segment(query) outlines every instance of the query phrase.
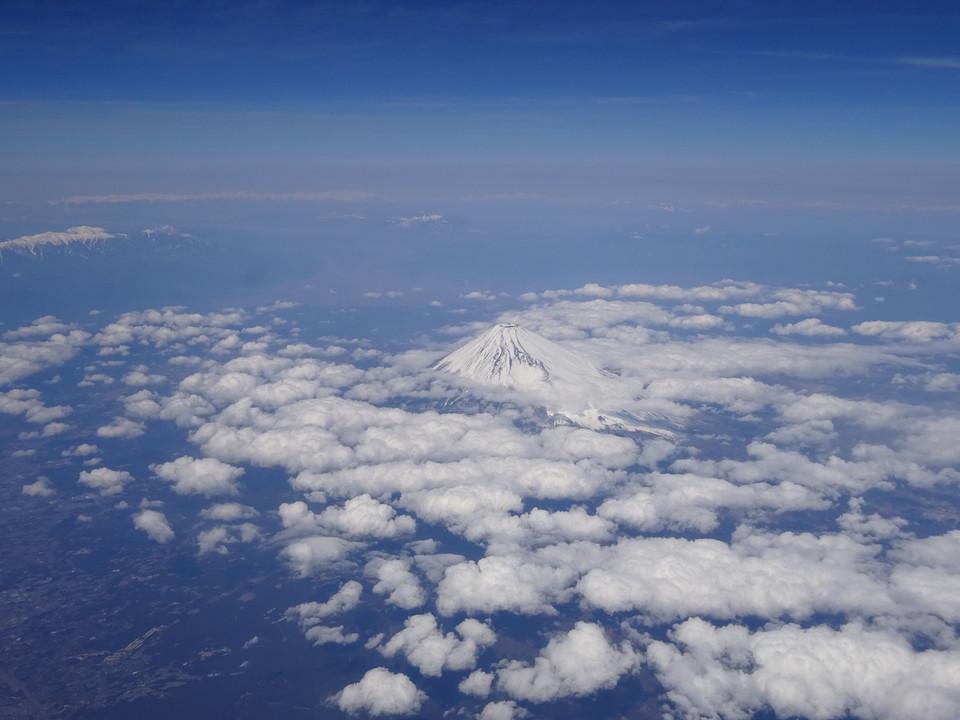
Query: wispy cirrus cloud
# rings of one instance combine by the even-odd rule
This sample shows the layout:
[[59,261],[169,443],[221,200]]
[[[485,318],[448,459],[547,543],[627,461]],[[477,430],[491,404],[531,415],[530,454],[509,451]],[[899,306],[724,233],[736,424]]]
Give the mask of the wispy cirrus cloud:
[[899,58],[899,63],[916,67],[948,69],[960,70],[960,56],[909,56]]
[[125,194],[80,195],[49,201],[51,205],[113,204],[124,203],[169,203],[226,200],[277,201],[330,202],[357,202],[377,199],[381,196],[374,193],[358,191],[333,191],[311,192],[273,193],[239,191],[219,191],[202,193],[158,193],[154,192]]

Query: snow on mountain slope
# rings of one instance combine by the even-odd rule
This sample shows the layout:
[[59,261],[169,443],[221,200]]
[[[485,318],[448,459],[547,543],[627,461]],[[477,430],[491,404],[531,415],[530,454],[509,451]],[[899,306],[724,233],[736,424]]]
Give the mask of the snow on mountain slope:
[[542,384],[555,385],[559,383],[579,384],[591,378],[613,377],[610,373],[598,369],[583,359],[541,336],[514,324],[499,324],[435,363],[434,368],[452,373],[481,382],[501,385],[512,388],[533,389]]
[[505,323],[495,326],[433,364],[433,369],[457,376],[476,388],[484,389],[500,398],[541,405],[557,424],[571,424],[593,429],[651,433],[663,437],[673,438],[675,425],[659,415],[635,407],[638,396],[614,374],[596,367],[588,361],[545,338],[518,325]]

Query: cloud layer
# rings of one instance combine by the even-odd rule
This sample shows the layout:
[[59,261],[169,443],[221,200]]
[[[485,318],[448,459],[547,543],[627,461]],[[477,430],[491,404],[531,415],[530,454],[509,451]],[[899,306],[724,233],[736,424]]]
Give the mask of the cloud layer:
[[[319,652],[347,649],[368,664],[328,700],[345,714],[410,715],[430,703],[425,683],[446,683],[464,713],[487,718],[536,716],[538,704],[591,697],[649,674],[667,714],[677,718],[748,718],[767,707],[780,717],[948,718],[960,710],[960,615],[955,604],[960,540],[944,516],[925,510],[931,492],[953,497],[958,483],[960,417],[955,402],[959,335],[955,323],[866,319],[853,293],[725,281],[712,286],[594,285],[527,295],[523,305],[485,323],[446,327],[433,344],[371,360],[358,342],[336,337],[312,346],[290,327],[257,325],[259,316],[238,309],[201,315],[173,308],[127,313],[90,334],[48,318],[5,334],[0,363],[16,381],[83,355],[85,377],[101,374],[121,390],[94,426],[57,456],[60,462],[83,463],[103,454],[105,467],[78,467],[75,476],[92,502],[115,503],[148,538],[219,563],[254,545],[275,558],[303,597],[285,611],[288,626]],[[598,397],[593,386],[575,399],[672,418],[679,429],[671,439],[625,429],[609,433],[552,412],[548,393],[507,392],[429,369],[433,362],[494,321],[519,323],[616,378]],[[110,462],[111,446],[142,442],[159,426],[177,432],[192,449],[181,457],[151,457],[143,478]],[[7,386],[0,393],[0,411],[27,427],[75,415],[46,391]],[[25,496],[60,498],[48,480],[21,483]],[[130,511],[134,488],[153,497]],[[267,471],[281,487],[257,484]],[[359,620],[374,612],[378,628]]]

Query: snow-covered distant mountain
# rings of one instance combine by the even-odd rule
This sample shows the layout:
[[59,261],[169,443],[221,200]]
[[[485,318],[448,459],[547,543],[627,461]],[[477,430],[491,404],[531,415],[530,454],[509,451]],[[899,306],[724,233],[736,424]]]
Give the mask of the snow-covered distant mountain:
[[658,414],[633,407],[638,399],[632,388],[614,373],[597,367],[587,360],[536,333],[512,323],[503,323],[493,327],[433,364],[435,370],[454,375],[473,392],[542,406],[552,421],[558,424],[569,424],[600,430],[648,433],[671,438],[675,436],[676,425]]
[[481,382],[528,390],[544,385],[579,384],[588,379],[611,378],[614,374],[595,368],[592,364],[549,340],[516,324],[505,323],[497,325],[435,363],[435,368]]

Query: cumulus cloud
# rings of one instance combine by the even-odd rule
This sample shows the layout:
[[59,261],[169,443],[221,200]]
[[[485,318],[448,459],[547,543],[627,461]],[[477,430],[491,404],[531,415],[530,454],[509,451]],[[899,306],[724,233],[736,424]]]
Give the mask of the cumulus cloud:
[[489,626],[470,617],[456,626],[456,633],[444,633],[438,628],[436,618],[430,613],[409,617],[404,624],[404,628],[378,649],[386,657],[392,657],[400,653],[425,676],[440,676],[444,670],[464,670],[474,668],[481,648],[494,644],[496,636]]
[[37,497],[50,497],[57,493],[50,484],[49,478],[45,477],[39,477],[36,481],[22,486],[22,494]]
[[600,563],[588,571],[576,585],[584,602],[609,612],[638,611],[663,621],[693,615],[727,618],[752,615],[771,618],[806,618],[817,612],[879,614],[892,610],[897,604],[889,588],[870,571],[879,565],[874,546],[864,545],[842,534],[816,536],[809,534],[746,532],[730,544],[712,539],[687,540],[680,538],[627,538],[602,551]]
[[459,296],[464,299],[472,300],[493,301],[497,299],[497,295],[489,291],[474,290]]
[[75,329],[57,331],[43,339],[36,339],[32,331],[38,326],[28,326],[31,331],[28,335],[22,335],[20,331],[15,331],[9,336],[14,342],[0,341],[0,385],[10,384],[41,370],[63,364],[72,358],[89,339],[88,333]]
[[286,617],[297,620],[302,628],[308,628],[318,624],[324,618],[350,611],[359,604],[363,591],[362,585],[358,581],[350,580],[343,584],[338,591],[325,602],[312,602],[302,603],[287,610]]
[[772,292],[768,302],[755,303],[757,302],[743,303],[732,306],[722,306],[718,311],[723,314],[735,314],[747,317],[764,318],[775,318],[787,315],[801,315],[806,314],[815,315],[825,310],[858,310],[852,294],[832,291],[823,291],[792,289],[783,289]]
[[316,625],[308,629],[305,633],[305,637],[315,645],[332,644],[345,645],[352,644],[358,641],[360,637],[358,633],[343,633],[343,626],[332,627],[328,626]]
[[799,716],[822,720],[849,715],[884,720],[946,720],[955,717],[960,695],[960,652],[930,650],[916,652],[904,638],[850,623],[837,630],[823,626],[805,629],[791,624],[751,633],[747,628],[736,625],[714,626],[696,617],[676,626],[671,633],[673,644],[655,640],[647,649],[646,657],[682,718],[721,717],[745,720],[762,708],[769,707],[780,717]]
[[159,543],[164,544],[173,539],[175,535],[166,518],[162,512],[151,509],[145,509],[134,516],[134,526],[143,531],[152,539]]
[[101,450],[96,445],[88,443],[82,443],[61,453],[65,457],[87,457],[98,454]]
[[[822,291],[725,281],[698,287],[593,284],[527,295],[530,304],[497,319],[518,322],[618,376],[611,394],[636,413],[648,411],[679,419],[671,439],[620,429],[614,434],[570,425],[587,414],[557,415],[535,396],[466,388],[427,369],[447,349],[435,346],[350,365],[350,352],[319,352],[276,326],[264,342],[248,346],[250,317],[240,310],[200,315],[173,308],[126,314],[84,344],[170,349],[172,374],[188,373],[170,392],[143,389],[123,399],[124,419],[176,422],[206,461],[190,457],[151,466],[180,493],[232,494],[245,463],[288,473],[288,494],[269,508],[258,494],[205,508],[195,529],[200,554],[216,556],[281,525],[269,540],[303,588],[343,584],[286,611],[310,643],[359,644],[349,611],[391,607],[417,613],[355,649],[373,665],[389,658],[470,696],[458,710],[490,718],[523,716],[521,705],[587,696],[608,689],[645,663],[665,689],[663,710],[677,718],[749,717],[767,707],[784,716],[940,717],[960,705],[952,675],[936,675],[934,660],[953,672],[960,541],[933,504],[900,502],[900,494],[933,487],[938,497],[960,485],[960,416],[945,394],[956,390],[955,323],[865,320],[848,332],[817,317],[857,307],[838,283]],[[425,697],[407,677],[378,668],[333,698],[345,713],[416,714]],[[509,631],[519,614],[532,632],[551,638],[538,656],[514,650]],[[65,329],[43,318],[11,343],[20,345]],[[39,396],[12,396],[20,415],[46,407]],[[330,336],[316,348],[365,347],[361,342]],[[481,327],[468,323],[440,333],[443,338],[478,333]],[[856,679],[845,668],[868,662]],[[606,400],[591,390],[574,399]],[[797,322],[756,323],[792,315]]]
[[148,373],[148,368],[144,365],[139,365],[126,374],[122,380],[126,385],[133,386],[155,385],[165,381],[166,377],[159,374],[152,374]]
[[797,334],[807,336],[839,336],[846,335],[846,331],[842,328],[828,325],[824,323],[818,318],[808,318],[796,323],[783,325],[785,324],[776,323],[770,332],[780,335],[786,335]]
[[14,389],[7,392],[0,392],[0,413],[15,415],[23,415],[25,420],[32,423],[45,423],[65,417],[72,412],[72,408],[65,406],[45,406],[41,398],[41,394],[38,390],[30,389]]
[[228,551],[225,544],[231,541],[229,529],[224,526],[218,526],[208,531],[201,531],[198,536],[199,555],[204,555],[210,552],[216,552],[225,555]]
[[379,667],[368,671],[360,681],[347,686],[333,698],[340,710],[354,715],[362,711],[374,716],[383,715],[411,715],[419,711],[427,696],[405,675],[391,672],[385,668]]
[[132,481],[133,477],[129,472],[113,470],[105,467],[102,467],[87,471],[81,471],[79,475],[79,482],[97,491],[104,496],[116,495],[122,492],[124,485]]
[[717,527],[722,509],[747,513],[762,509],[769,509],[778,512],[827,509],[832,504],[819,493],[789,481],[773,484],[763,482],[736,484],[721,479],[685,473],[652,473],[645,478],[645,488],[605,500],[598,509],[598,515],[641,530],[645,532],[695,530],[705,534]]
[[373,499],[369,494],[361,494],[347,501],[342,508],[336,507],[328,507],[315,518],[319,526],[344,533],[349,536],[360,537],[366,536],[385,537],[395,537],[413,533],[416,528],[416,522],[412,517],[405,515],[398,515],[392,507]]
[[144,434],[145,430],[145,426],[143,423],[134,421],[122,416],[114,417],[112,424],[102,426],[98,428],[96,433],[98,437],[105,438],[123,438],[130,439],[138,437]]
[[353,543],[340,538],[325,536],[313,536],[300,539],[287,545],[281,552],[281,557],[287,561],[293,571],[300,576],[307,576],[326,566],[345,559],[351,551],[361,546],[357,543]]
[[201,516],[207,519],[228,522],[256,517],[259,513],[252,507],[234,502],[219,503],[212,506],[201,511]]
[[608,641],[601,625],[580,621],[568,632],[553,638],[531,665],[518,661],[507,661],[497,670],[497,688],[518,699],[539,702],[544,702],[563,697],[588,695],[600,689],[613,687],[623,675],[632,671],[637,665],[640,657],[625,640],[617,647]]
[[280,506],[279,511],[284,527],[288,529],[288,534],[295,533],[302,534],[320,529],[348,536],[357,537],[367,536],[389,538],[412,533],[416,526],[415,521],[410,516],[400,515],[390,506],[375,500],[369,494],[361,494],[347,501],[342,508],[334,506],[326,508],[319,514],[312,512],[304,502],[285,503]]
[[29,325],[13,330],[9,330],[3,333],[3,340],[10,340],[34,339],[46,336],[49,337],[57,334],[63,335],[72,331],[74,326],[60,322],[55,316],[47,315],[36,319]]
[[477,720],[513,720],[519,718],[529,717],[530,713],[517,705],[515,701],[507,700],[488,703],[481,711]]
[[472,672],[458,684],[458,688],[462,693],[483,698],[488,696],[491,691],[493,682],[496,676],[494,673],[490,673],[477,669]]
[[199,549],[197,554],[202,555],[212,552],[224,555],[228,554],[227,545],[239,542],[251,542],[261,537],[258,527],[250,523],[243,523],[238,525],[230,526],[219,525],[209,530],[201,531],[197,537]]
[[437,588],[437,608],[442,615],[451,615],[461,611],[473,614],[492,614],[498,611],[510,611],[525,614],[557,614],[553,603],[568,596],[577,576],[576,570],[571,567],[560,567],[532,562],[523,555],[489,555],[476,561],[466,561],[449,566]]
[[199,459],[184,456],[170,462],[151,465],[150,469],[160,478],[173,484],[173,490],[179,494],[202,494],[207,497],[226,494],[235,496],[239,491],[235,481],[245,471],[241,468],[235,467],[212,458]]
[[377,579],[373,589],[374,593],[387,596],[387,602],[405,609],[413,609],[421,606],[427,601],[427,594],[421,584],[419,579],[411,570],[411,561],[407,559],[391,559],[375,558],[368,563],[366,570],[366,574]]
[[953,340],[960,337],[960,323],[948,323],[928,321],[866,321],[853,326],[853,332],[866,336],[870,336],[893,340],[918,343],[926,343],[936,340],[948,339]]

